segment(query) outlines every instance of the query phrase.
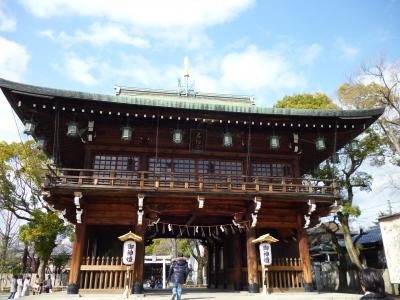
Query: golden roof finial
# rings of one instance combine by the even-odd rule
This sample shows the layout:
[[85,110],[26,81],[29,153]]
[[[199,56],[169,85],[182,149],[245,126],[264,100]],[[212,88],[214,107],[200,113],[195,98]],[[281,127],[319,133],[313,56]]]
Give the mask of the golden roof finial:
[[141,242],[142,240],[143,239],[139,236],[135,234],[130,231],[129,232],[117,238],[120,239],[122,241],[133,240],[137,242]]
[[265,234],[261,236],[254,240],[252,240],[252,243],[263,243],[261,242],[274,243],[279,241],[279,240],[273,237],[268,233],[269,234]]
[[188,56],[185,56],[184,59],[184,77],[188,78],[189,76],[189,60]]

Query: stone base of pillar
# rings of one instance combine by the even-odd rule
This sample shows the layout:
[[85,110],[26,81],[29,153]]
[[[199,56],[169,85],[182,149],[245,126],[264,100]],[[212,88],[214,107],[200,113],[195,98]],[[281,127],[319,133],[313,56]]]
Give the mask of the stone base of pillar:
[[254,284],[249,284],[249,288],[248,288],[250,293],[259,293],[259,287],[257,283],[252,283]]
[[242,284],[241,282],[235,282],[234,285],[234,290],[237,291],[241,291],[243,289]]
[[132,287],[132,294],[143,294],[144,290],[143,289],[143,284],[139,282],[135,282],[133,286]]
[[69,284],[67,287],[67,294],[78,294],[79,292],[79,286],[76,284]]
[[304,283],[304,288],[305,292],[313,292],[313,287],[312,283]]

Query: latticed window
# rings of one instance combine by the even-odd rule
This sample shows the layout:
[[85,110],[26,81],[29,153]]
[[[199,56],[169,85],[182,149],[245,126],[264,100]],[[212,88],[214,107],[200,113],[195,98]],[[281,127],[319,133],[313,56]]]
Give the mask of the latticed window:
[[157,162],[155,158],[149,158],[149,169],[151,179],[152,177],[157,176],[161,186],[170,186],[172,181],[175,187],[183,187],[185,183],[190,185],[195,183],[195,160],[191,159],[186,159],[158,158]]
[[95,155],[94,159],[93,168],[97,170],[118,170],[133,171],[137,171],[139,167],[139,157],[129,156],[118,155],[120,156],[112,155]]
[[253,162],[251,165],[251,174],[254,176],[276,177],[291,177],[293,176],[292,169],[291,165],[282,163],[273,163],[257,162]]
[[[125,172],[127,171],[131,171],[135,172],[139,170],[139,157],[126,155],[120,155],[98,154],[100,155],[95,155],[93,163],[93,169],[100,171],[93,172],[95,176],[109,178],[125,178],[135,180],[137,179],[137,173]],[[99,183],[108,183],[108,181],[100,180]],[[122,181],[116,181],[115,184],[122,184]],[[117,172],[119,171],[125,171],[123,172]]]
[[198,170],[199,174],[206,174],[213,175],[211,174],[220,175],[242,175],[243,173],[242,161],[234,161],[212,160],[198,160]]
[[214,160],[198,160],[198,171],[199,175],[202,174],[204,183],[207,185],[210,184],[216,184],[220,183],[222,185],[226,185],[229,176],[231,181],[234,186],[242,184],[243,166],[242,161],[236,161]]

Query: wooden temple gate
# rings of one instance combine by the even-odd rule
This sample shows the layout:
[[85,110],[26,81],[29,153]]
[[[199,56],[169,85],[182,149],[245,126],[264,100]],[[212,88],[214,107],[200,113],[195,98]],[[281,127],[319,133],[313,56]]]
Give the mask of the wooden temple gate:
[[[208,271],[208,286],[258,292],[261,285],[258,251],[252,241],[262,234],[271,233],[282,241],[272,246],[276,260],[269,270],[267,278],[271,290],[312,290],[312,279],[305,227],[317,225],[319,217],[327,215],[340,200],[338,187],[334,179],[315,179],[305,175],[361,133],[382,114],[383,109],[348,111],[273,109],[256,106],[250,97],[199,93],[194,94],[148,89],[118,88],[115,96],[61,90],[27,85],[0,79],[0,87],[12,107],[26,127],[26,133],[33,136],[53,162],[47,173],[42,195],[56,209],[64,212],[64,217],[77,226],[70,268],[69,293],[95,289],[106,290],[121,289],[127,270],[121,263],[121,244],[116,237],[131,230],[145,241],[138,244],[133,271],[128,271],[129,280],[138,293],[142,292],[145,244],[155,237],[177,237],[201,239],[209,250]],[[158,231],[152,225],[159,221],[164,224],[192,229],[180,232]],[[209,234],[193,233],[195,227],[215,229]],[[220,226],[234,230],[218,231]]]

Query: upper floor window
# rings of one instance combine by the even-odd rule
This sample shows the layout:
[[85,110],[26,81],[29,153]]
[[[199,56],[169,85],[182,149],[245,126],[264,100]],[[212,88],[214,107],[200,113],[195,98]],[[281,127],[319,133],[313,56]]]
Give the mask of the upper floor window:
[[292,177],[293,175],[292,169],[291,165],[283,163],[276,163],[256,162],[252,162],[251,167],[251,172],[253,176],[279,177]]
[[99,155],[95,155],[93,165],[93,169],[100,170],[116,170],[133,171],[137,171],[139,168],[139,158],[134,156],[122,155],[115,155],[101,154]]

